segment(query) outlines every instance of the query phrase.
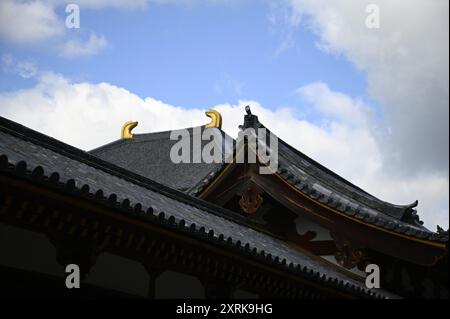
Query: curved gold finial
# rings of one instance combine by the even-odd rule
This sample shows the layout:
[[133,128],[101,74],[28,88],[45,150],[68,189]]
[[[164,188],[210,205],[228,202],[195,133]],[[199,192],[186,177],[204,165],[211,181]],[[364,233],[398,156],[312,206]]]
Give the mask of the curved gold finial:
[[138,124],[138,122],[131,121],[127,121],[122,127],[121,134],[121,138],[124,139],[132,139],[133,135],[131,132]]
[[205,128],[217,128],[221,129],[222,125],[222,117],[220,113],[217,111],[212,109],[204,113],[210,118],[211,118],[211,122],[206,125],[205,124]]

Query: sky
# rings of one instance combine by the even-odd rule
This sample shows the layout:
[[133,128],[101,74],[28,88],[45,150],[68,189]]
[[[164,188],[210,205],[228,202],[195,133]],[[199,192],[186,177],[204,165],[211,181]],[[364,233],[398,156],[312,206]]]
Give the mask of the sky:
[[[205,110],[214,108],[223,114],[223,129],[235,137],[243,120],[245,105],[249,104],[262,123],[287,142],[347,179],[383,200],[399,204],[408,204],[419,199],[418,211],[426,226],[435,231],[437,224],[448,229],[449,191],[449,39],[448,0],[240,0],[0,0],[0,115],[85,150],[89,150],[118,139],[123,122],[130,120],[140,121],[135,133],[154,132],[206,124]],[[79,10],[79,28],[69,28],[74,16],[73,3]]]

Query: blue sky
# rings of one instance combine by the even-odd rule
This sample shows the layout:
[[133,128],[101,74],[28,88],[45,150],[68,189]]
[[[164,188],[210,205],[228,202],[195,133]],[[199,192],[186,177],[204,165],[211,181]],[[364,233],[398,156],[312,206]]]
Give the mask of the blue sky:
[[[52,70],[75,80],[94,82],[108,82],[126,88],[142,97],[151,96],[171,104],[187,107],[203,107],[226,102],[233,103],[241,99],[253,99],[262,102],[266,107],[273,108],[282,106],[301,107],[302,103],[294,92],[297,88],[310,82],[320,80],[326,82],[332,89],[367,99],[365,74],[360,71],[343,56],[328,54],[318,49],[316,45],[317,37],[305,27],[296,28],[293,35],[295,42],[291,47],[280,50],[287,35],[283,25],[275,25],[269,20],[273,10],[267,1],[245,1],[239,4],[195,5],[151,5],[144,9],[125,9],[107,8],[103,10],[81,9],[81,28],[67,30],[68,37],[87,39],[90,32],[105,36],[109,46],[97,55],[72,58],[58,56],[52,49],[44,46],[31,47],[27,45],[2,44],[1,52],[13,54],[18,60],[30,60],[42,70]],[[33,85],[33,81],[12,75],[1,79],[0,90],[13,90]],[[65,19],[64,5],[55,10],[61,19]]]
[[[206,123],[205,111],[213,107],[223,114],[225,131],[234,136],[242,120],[245,105],[250,104],[263,123],[284,140],[342,176],[381,199],[400,204],[409,204],[418,198],[420,215],[432,229],[438,224],[448,227],[449,194],[449,19],[448,0],[241,0],[0,0],[0,115],[6,117],[85,150],[116,140],[122,124],[129,120],[139,120],[138,133],[175,129]],[[79,3],[81,11],[80,29],[67,29],[65,25],[67,3]],[[378,5],[380,23],[375,29],[366,25],[368,4]]]

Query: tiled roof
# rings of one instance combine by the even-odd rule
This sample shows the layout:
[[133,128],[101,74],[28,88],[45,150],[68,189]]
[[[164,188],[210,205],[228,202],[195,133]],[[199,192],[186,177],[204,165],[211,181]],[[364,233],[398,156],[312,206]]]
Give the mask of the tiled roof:
[[367,289],[363,283],[349,276],[342,269],[306,252],[295,249],[284,241],[252,228],[237,219],[232,221],[233,212],[227,212],[222,208],[195,198],[97,158],[85,152],[0,117],[0,173],[18,177],[39,183],[44,187],[70,193],[104,206],[112,206],[133,218],[160,225],[198,238],[215,245],[220,245],[257,261],[316,282],[361,296],[381,298],[391,295],[380,290],[374,292]]
[[[219,163],[207,163],[203,162],[197,163],[191,159],[191,163],[174,163],[170,158],[171,149],[178,140],[170,140],[170,134],[177,131],[167,131],[162,132],[143,134],[134,134],[132,139],[116,141],[93,150],[90,153],[104,160],[158,182],[176,189],[184,191],[190,188],[197,183],[205,176],[209,173],[216,170],[223,165]],[[193,140],[197,138],[201,139],[201,135],[205,129],[204,127],[186,128],[189,133],[191,145],[193,145]],[[233,143],[233,139],[229,137],[225,139],[226,133],[219,129],[216,128],[207,130],[218,136],[214,141],[221,141],[225,145],[226,141]],[[203,147],[208,141],[202,140],[200,146]],[[225,147],[233,147],[233,145],[229,145]]]
[[[449,237],[448,230],[435,232],[426,229],[422,224],[414,207],[418,205],[417,201],[409,205],[397,205],[385,202],[368,193],[320,164],[278,138],[278,169],[276,173],[286,182],[305,196],[320,203],[333,210],[383,229],[411,237],[444,243],[448,243]],[[189,194],[196,196],[202,192],[220,173],[228,165],[224,164],[219,168],[213,170],[189,190]],[[248,111],[241,129],[252,128],[264,128],[264,125],[260,123],[257,117]],[[267,129],[267,135],[274,134]]]

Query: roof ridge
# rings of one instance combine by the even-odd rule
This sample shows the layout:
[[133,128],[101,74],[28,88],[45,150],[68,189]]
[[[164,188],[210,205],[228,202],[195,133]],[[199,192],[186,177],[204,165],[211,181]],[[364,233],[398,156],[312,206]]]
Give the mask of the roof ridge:
[[[125,141],[132,142],[143,142],[153,140],[157,140],[165,137],[173,132],[181,131],[186,130],[192,131],[192,135],[196,135],[198,131],[193,129],[200,129],[200,132],[202,132],[206,129],[204,125],[200,126],[196,126],[169,130],[153,132],[143,133],[137,133],[133,134],[133,138]],[[118,139],[114,141],[104,145],[97,147],[87,152],[97,154],[104,153],[102,152],[110,149],[115,146],[120,144],[119,142],[124,140],[122,139]],[[214,128],[219,130],[222,135],[228,137],[234,141],[234,138],[233,138],[220,128]]]

